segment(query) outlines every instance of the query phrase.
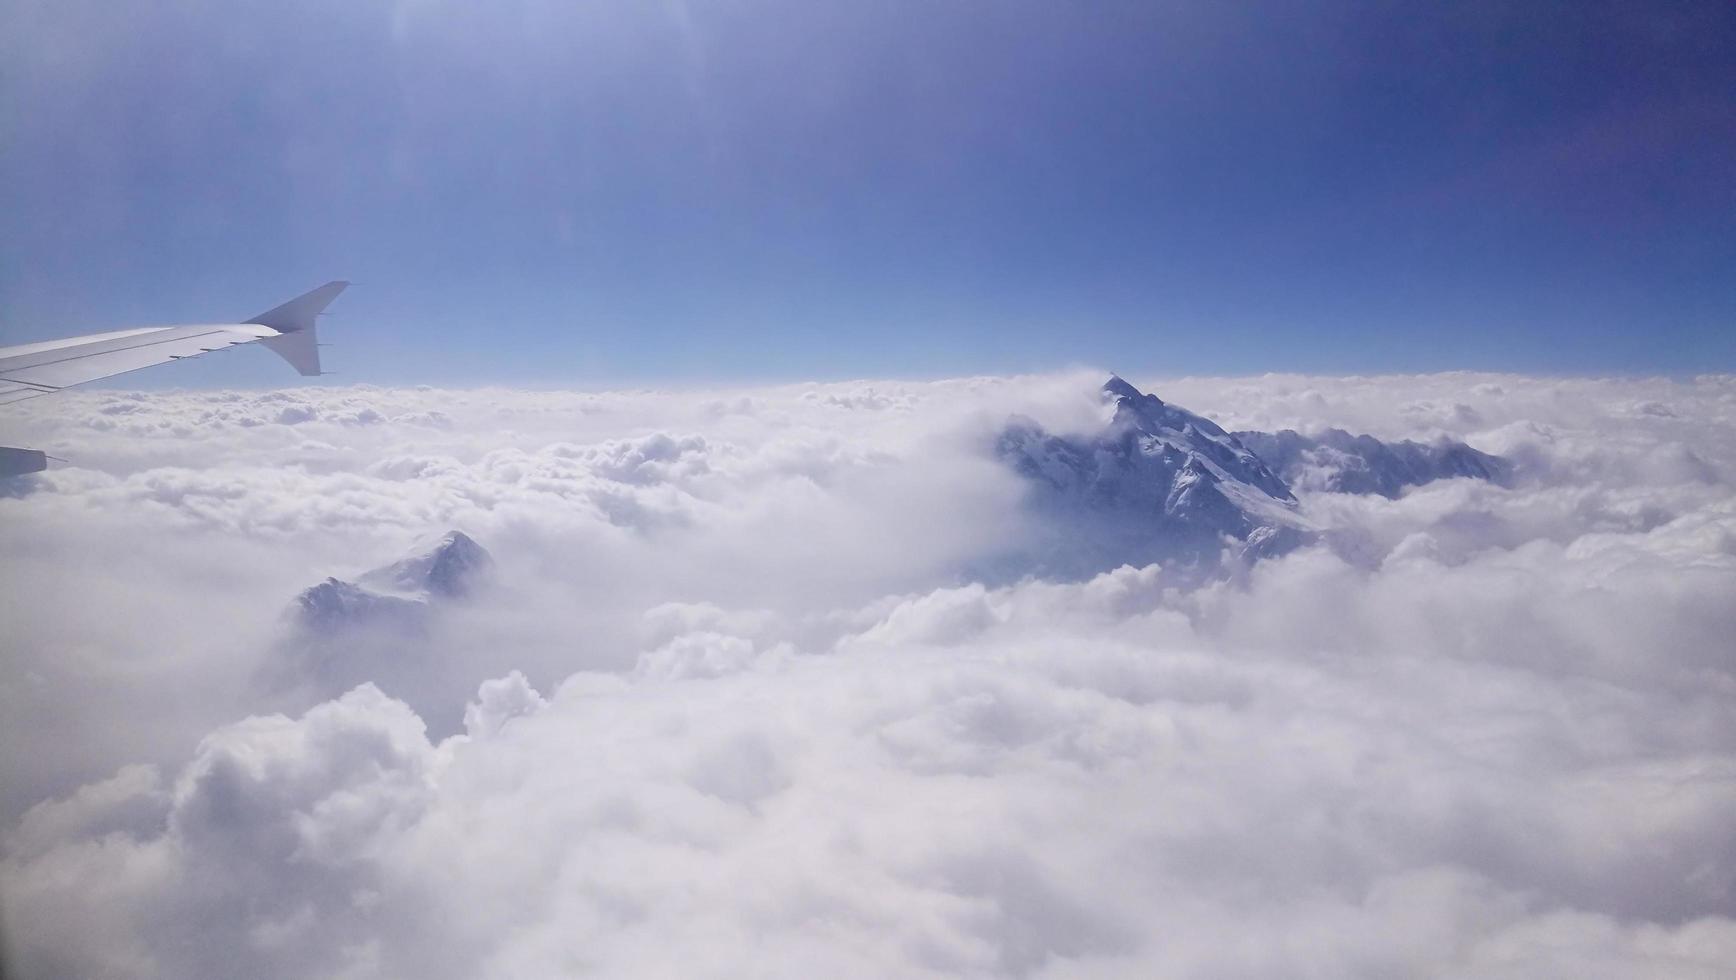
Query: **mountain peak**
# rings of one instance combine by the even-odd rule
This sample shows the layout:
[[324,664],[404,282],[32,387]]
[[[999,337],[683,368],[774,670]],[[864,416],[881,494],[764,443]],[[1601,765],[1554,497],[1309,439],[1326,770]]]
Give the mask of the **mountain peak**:
[[393,564],[367,573],[360,578],[361,582],[371,587],[399,593],[453,598],[467,595],[475,585],[477,577],[492,565],[492,558],[482,546],[462,531],[452,530],[433,542],[428,549]]
[[1033,559],[1044,570],[1088,574],[1124,563],[1179,560],[1204,570],[1219,555],[1245,560],[1276,556],[1316,538],[1319,527],[1302,513],[1291,484],[1306,490],[1398,496],[1404,488],[1445,478],[1468,477],[1503,484],[1512,478],[1513,464],[1460,443],[1385,443],[1332,428],[1313,438],[1293,432],[1229,432],[1215,422],[1141,391],[1118,375],[1111,375],[1100,389],[1105,405],[1113,405],[1113,418],[1096,433],[1054,436],[1029,419],[1011,419],[996,442],[995,454],[1031,483],[1029,504],[1044,517]]
[[1252,486],[1263,494],[1284,502],[1294,501],[1294,496],[1286,483],[1239,440],[1212,420],[1163,401],[1155,395],[1144,393],[1118,376],[1113,375],[1102,387],[1104,394],[1115,399],[1116,408],[1111,427],[1143,441],[1162,443],[1181,453],[1198,458],[1217,475]]
[[1155,398],[1155,396],[1146,396],[1135,387],[1118,375],[1112,374],[1108,380],[1101,386],[1101,390],[1107,395],[1120,398],[1139,399],[1148,397]]
[[367,622],[390,622],[405,626],[420,624],[432,603],[469,596],[494,562],[484,547],[462,532],[454,530],[424,543],[419,552],[392,564],[365,573],[352,582],[333,577],[300,593],[292,607],[301,625],[328,632]]
[[1142,391],[1114,375],[1100,389],[1114,404],[1114,417],[1098,434],[1075,437],[1051,436],[1033,423],[1018,420],[1002,432],[996,454],[1033,482],[1032,503],[1056,521],[1059,535],[1043,560],[1054,566],[1075,565],[1086,572],[1123,562],[1143,564],[1155,559],[1211,562],[1231,542],[1257,541],[1265,551],[1280,551],[1302,542],[1302,524],[1291,489],[1255,454],[1216,423]]

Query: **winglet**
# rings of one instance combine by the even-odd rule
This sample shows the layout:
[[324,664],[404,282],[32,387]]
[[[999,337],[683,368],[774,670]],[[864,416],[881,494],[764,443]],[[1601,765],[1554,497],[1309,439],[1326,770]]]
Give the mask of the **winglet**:
[[246,322],[270,327],[280,332],[278,336],[262,338],[260,343],[286,359],[302,376],[318,376],[321,372],[316,326],[317,316],[350,284],[345,281],[332,281],[252,318]]
[[286,334],[313,329],[317,316],[350,284],[346,281],[332,281],[270,310],[253,317],[244,322],[272,327]]

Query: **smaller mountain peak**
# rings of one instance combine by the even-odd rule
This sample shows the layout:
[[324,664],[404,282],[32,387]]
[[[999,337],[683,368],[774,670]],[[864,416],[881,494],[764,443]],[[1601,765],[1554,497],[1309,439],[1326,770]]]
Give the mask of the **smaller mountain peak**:
[[384,622],[395,617],[401,619],[411,615],[420,604],[411,600],[378,594],[356,584],[329,576],[325,581],[300,592],[290,609],[300,627],[329,633],[356,624]]

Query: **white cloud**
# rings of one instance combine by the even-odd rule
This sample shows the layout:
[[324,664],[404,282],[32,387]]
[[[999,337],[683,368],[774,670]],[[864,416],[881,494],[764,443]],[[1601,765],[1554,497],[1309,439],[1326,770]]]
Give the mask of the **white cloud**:
[[477,700],[467,705],[464,712],[464,729],[472,739],[486,738],[497,734],[513,719],[534,713],[545,706],[546,702],[530,684],[521,672],[513,671],[505,677],[483,682],[478,691]]
[[[1330,976],[1721,976],[1736,954],[1736,682],[1729,638],[1736,633],[1736,380],[1570,380],[1497,377],[1181,379],[1150,390],[1234,427],[1346,428],[1391,437],[1454,436],[1520,464],[1515,488],[1451,481],[1388,499],[1306,494],[1303,505],[1330,539],[1217,584],[1179,592],[1154,567],[1113,569],[1085,582],[977,583],[969,570],[1022,535],[1018,482],[984,457],[987,436],[1014,411],[1061,432],[1092,425],[1091,377],[1071,376],[666,394],[330,389],[286,393],[80,394],[30,404],[21,439],[79,460],[0,508],[7,612],[4,895],[9,944],[21,976],[544,976],[548,975],[1273,976],[1306,969]],[[277,613],[298,588],[392,560],[411,538],[461,526],[495,552],[501,579],[483,602],[451,608],[424,639],[385,639],[356,690],[273,692],[256,683],[283,638]]]

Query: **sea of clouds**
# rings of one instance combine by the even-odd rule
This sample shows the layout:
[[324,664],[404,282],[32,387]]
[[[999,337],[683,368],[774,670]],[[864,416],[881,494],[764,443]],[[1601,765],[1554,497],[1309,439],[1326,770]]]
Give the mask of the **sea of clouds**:
[[[1154,566],[1109,568],[1087,580],[982,582],[970,572],[1033,541],[1020,478],[992,458],[993,438],[1013,413],[1066,433],[1102,425],[1098,372],[1043,376],[667,392],[321,388],[276,392],[70,393],[14,407],[4,437],[72,460],[0,497],[0,894],[8,977],[942,977],[1729,977],[1736,951],[1736,378],[1601,380],[1479,375],[1129,379],[1230,429],[1343,428],[1388,439],[1452,437],[1515,462],[1514,486],[1446,480],[1395,499],[1304,492],[1302,509],[1330,538],[1225,580],[1181,591]],[[463,529],[494,553],[496,577],[478,596],[374,661],[360,687],[293,660],[285,608],[301,588],[384,564],[447,529]]]

